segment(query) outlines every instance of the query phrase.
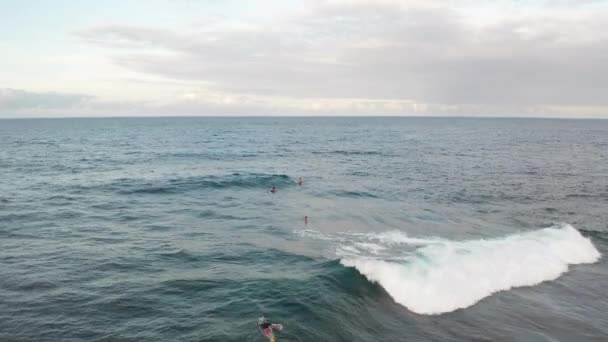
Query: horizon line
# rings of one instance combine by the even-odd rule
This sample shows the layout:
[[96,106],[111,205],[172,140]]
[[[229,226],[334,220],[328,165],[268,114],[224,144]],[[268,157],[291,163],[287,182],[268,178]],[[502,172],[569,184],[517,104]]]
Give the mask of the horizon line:
[[438,115],[430,115],[426,116],[418,115],[276,115],[268,114],[266,115],[116,115],[84,116],[43,116],[21,117],[4,117],[0,116],[0,120],[21,120],[60,119],[131,119],[176,118],[180,119],[187,118],[286,118],[284,119],[293,118],[413,118],[444,119],[531,119],[586,120],[607,120],[608,117],[591,117],[593,116],[579,117],[547,116],[485,116],[463,115],[454,116]]

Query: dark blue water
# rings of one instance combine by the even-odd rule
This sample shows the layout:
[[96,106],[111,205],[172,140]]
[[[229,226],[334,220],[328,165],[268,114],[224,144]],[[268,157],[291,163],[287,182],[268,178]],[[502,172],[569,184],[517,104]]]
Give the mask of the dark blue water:
[[604,341],[608,339],[608,263],[599,255],[608,253],[608,121],[579,120],[370,118],[146,118],[124,119],[0,120],[0,341],[265,341],[255,325],[261,315],[285,325],[277,341]]

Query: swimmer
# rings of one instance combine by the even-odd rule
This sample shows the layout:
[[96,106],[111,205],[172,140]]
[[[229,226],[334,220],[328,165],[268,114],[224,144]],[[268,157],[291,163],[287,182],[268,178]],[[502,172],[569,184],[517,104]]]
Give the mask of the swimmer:
[[258,325],[265,337],[266,336],[272,342],[276,341],[273,331],[281,331],[284,327],[280,324],[276,323],[272,323],[268,321],[263,317],[261,317],[258,321]]
[[272,193],[276,193],[277,191],[276,187],[274,185],[270,191]]
[[299,177],[298,182],[297,180],[298,185],[303,185],[303,181],[302,177]]

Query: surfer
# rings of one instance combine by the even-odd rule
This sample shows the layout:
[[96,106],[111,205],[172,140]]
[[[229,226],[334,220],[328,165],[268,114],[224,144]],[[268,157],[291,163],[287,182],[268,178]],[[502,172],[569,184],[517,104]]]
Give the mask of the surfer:
[[272,193],[276,193],[277,191],[276,187],[274,185],[270,191]]
[[302,177],[299,177],[298,182],[297,181],[298,185],[303,185],[303,181]]
[[307,225],[309,220],[308,216],[304,216],[304,221],[305,225]]
[[265,318],[261,317],[258,321],[258,325],[264,335],[265,336],[270,339],[271,342],[275,342],[276,340],[273,332],[274,330],[281,331],[283,328],[281,324],[276,323],[272,323],[266,320]]

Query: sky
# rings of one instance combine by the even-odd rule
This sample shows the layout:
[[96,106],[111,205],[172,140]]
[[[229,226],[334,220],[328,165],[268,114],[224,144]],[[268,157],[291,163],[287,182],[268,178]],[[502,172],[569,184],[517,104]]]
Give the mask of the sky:
[[596,0],[409,0],[262,0],[258,1],[214,0],[30,0],[0,0],[0,118],[39,117],[241,115],[365,115],[608,118],[608,1]]

